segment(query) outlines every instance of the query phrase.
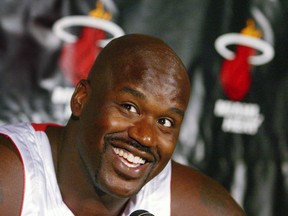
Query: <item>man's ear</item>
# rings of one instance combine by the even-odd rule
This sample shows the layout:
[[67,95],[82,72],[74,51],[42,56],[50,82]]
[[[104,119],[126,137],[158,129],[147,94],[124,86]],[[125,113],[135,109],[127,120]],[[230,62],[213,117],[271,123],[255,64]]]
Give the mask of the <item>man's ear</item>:
[[88,80],[81,80],[76,86],[70,102],[71,107],[72,115],[76,117],[79,117],[89,97],[91,92],[91,88]]

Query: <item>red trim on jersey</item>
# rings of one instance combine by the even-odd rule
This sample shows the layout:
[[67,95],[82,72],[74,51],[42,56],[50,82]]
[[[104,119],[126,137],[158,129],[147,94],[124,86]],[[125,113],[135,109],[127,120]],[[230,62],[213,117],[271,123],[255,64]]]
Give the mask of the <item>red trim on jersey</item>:
[[11,143],[14,147],[17,152],[17,153],[20,158],[22,166],[23,178],[23,186],[22,201],[21,205],[20,212],[19,216],[23,215],[22,214],[24,202],[25,189],[26,181],[26,175],[24,167],[24,162],[21,154],[20,153],[19,149],[18,148],[12,139],[7,134],[1,133],[0,134],[1,135],[2,135],[11,141]]
[[31,124],[35,131],[46,131],[47,127],[49,126],[53,126],[62,127],[61,125],[53,123],[43,123],[39,124],[35,123],[33,123]]

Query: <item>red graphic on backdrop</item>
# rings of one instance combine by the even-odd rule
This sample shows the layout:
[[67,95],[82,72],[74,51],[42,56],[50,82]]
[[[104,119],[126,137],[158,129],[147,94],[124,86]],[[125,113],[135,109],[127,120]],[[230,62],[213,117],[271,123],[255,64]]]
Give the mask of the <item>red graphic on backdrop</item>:
[[94,61],[102,48],[97,45],[98,41],[106,38],[105,31],[97,29],[88,27],[84,27],[82,31],[81,35],[75,43],[71,43],[67,44],[63,47],[62,52],[60,58],[60,66],[64,73],[66,78],[67,78],[72,82],[75,86],[81,79],[86,78],[92,66]]
[[220,81],[225,93],[230,99],[235,100],[242,100],[248,92],[250,88],[251,84],[251,66],[249,62],[249,57],[255,55],[255,50],[249,47],[238,45],[237,48],[235,58],[232,60],[225,60],[222,66],[220,74]]
[[[234,54],[233,58],[225,59],[222,65],[220,73],[220,82],[223,88],[225,94],[229,99],[238,101],[243,100],[249,91],[251,86],[252,78],[251,72],[252,68],[252,63],[255,65],[263,62],[269,60],[270,57],[273,57],[272,53],[267,45],[259,39],[261,36],[261,32],[257,29],[253,20],[249,19],[246,27],[242,29],[241,34],[231,34],[226,36],[226,40],[229,42],[234,42],[236,45],[236,50]],[[261,49],[263,46],[263,54],[260,58],[256,56],[257,52],[256,48]],[[228,45],[225,41],[223,45]]]

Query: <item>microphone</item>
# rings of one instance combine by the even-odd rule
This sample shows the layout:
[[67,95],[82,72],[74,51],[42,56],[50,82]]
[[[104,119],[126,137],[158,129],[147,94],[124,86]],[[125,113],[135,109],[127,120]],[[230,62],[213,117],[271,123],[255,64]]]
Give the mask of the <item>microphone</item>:
[[154,216],[154,215],[145,210],[137,210],[133,212],[128,216]]

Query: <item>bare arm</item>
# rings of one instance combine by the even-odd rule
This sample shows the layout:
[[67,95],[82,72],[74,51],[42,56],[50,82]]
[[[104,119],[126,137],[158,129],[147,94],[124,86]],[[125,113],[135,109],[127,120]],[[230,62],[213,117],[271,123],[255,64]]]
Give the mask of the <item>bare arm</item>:
[[22,164],[21,160],[16,149],[9,139],[4,137],[0,134],[0,215],[20,215],[21,208],[22,202],[23,190],[24,178]]
[[194,169],[181,165],[177,163],[173,162],[172,169],[172,184],[171,188],[172,192],[171,201],[171,210],[172,216],[180,215],[219,216],[241,216],[245,215],[244,211],[240,207],[233,199],[227,191],[220,185],[210,178],[202,174]]

